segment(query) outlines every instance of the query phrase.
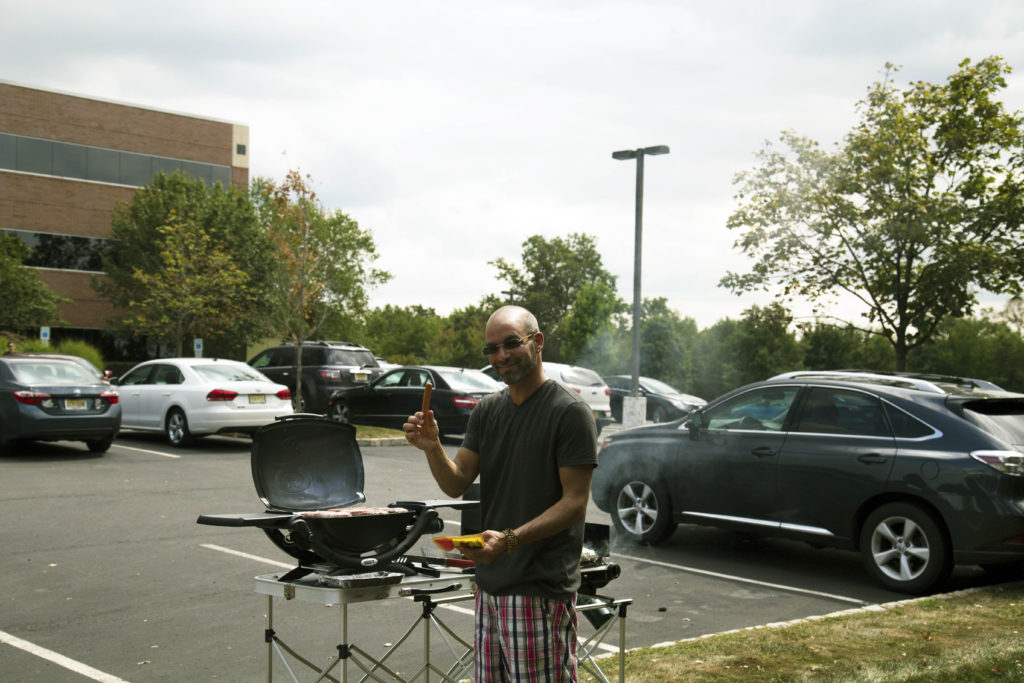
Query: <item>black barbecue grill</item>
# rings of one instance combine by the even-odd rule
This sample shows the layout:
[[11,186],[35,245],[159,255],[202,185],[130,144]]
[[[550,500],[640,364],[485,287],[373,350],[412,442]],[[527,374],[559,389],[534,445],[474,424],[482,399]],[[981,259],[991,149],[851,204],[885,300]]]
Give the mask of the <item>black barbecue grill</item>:
[[293,580],[314,571],[330,574],[351,572],[398,572],[398,576],[428,569],[417,568],[402,557],[422,535],[441,532],[444,525],[435,508],[476,506],[478,501],[406,501],[392,503],[384,507],[359,507],[365,502],[363,465],[353,426],[315,415],[298,414],[282,417],[254,433],[251,454],[252,477],[258,495],[265,507],[263,512],[234,514],[202,514],[196,523],[215,526],[252,527],[263,530],[273,543],[298,561],[296,569],[282,577],[282,581]]

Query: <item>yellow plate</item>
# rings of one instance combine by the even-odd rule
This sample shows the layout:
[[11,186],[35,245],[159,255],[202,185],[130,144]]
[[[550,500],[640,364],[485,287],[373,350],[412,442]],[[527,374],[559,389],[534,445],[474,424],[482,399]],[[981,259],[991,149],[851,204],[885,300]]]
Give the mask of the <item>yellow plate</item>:
[[432,540],[445,551],[451,551],[456,547],[461,547],[482,548],[484,545],[482,534],[469,535],[452,537],[434,537]]

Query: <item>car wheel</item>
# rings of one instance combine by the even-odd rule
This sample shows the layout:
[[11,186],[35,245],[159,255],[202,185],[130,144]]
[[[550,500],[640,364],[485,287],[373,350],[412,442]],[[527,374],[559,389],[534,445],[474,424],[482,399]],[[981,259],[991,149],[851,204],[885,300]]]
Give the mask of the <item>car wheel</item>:
[[618,530],[635,542],[655,545],[669,537],[676,528],[676,523],[672,518],[671,504],[666,489],[659,483],[649,483],[645,480],[627,477],[621,480],[615,491],[617,491],[612,515],[613,523]]
[[104,453],[109,449],[113,442],[113,438],[89,440],[85,442],[90,452],[95,453]]
[[183,411],[176,408],[170,411],[166,419],[166,427],[165,432],[169,443],[175,446],[185,446],[191,443],[193,438],[189,430],[187,419]]
[[653,409],[651,415],[651,421],[655,423],[662,423],[668,421],[668,413],[665,407],[657,404]]
[[331,405],[329,409],[329,415],[332,420],[348,424],[350,421],[350,413],[348,405],[344,401],[340,401]]
[[905,503],[890,503],[880,507],[868,517],[861,531],[860,542],[863,563],[869,575],[888,589],[909,594],[922,594],[946,579],[952,570],[952,559],[949,544],[940,524],[931,514],[916,505]]

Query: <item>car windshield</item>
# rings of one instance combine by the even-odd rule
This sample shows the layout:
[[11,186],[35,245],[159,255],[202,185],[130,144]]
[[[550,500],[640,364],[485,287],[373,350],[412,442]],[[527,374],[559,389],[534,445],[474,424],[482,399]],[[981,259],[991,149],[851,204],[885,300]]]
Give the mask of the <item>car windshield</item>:
[[89,384],[97,384],[97,377],[76,363],[63,361],[18,360],[11,363],[11,369],[16,379],[23,384],[72,385]]
[[267,378],[245,365],[225,364],[211,364],[207,365],[197,365],[192,367],[202,379],[208,382],[233,381],[267,381]]
[[501,386],[496,382],[481,372],[469,370],[464,371],[448,370],[437,372],[449,385],[454,391],[463,392],[489,392],[497,390]]
[[584,386],[600,386],[605,383],[600,376],[595,372],[589,369],[572,366],[564,368],[561,374],[564,382]]
[[644,378],[640,380],[643,387],[650,392],[662,394],[679,394],[680,392],[666,383],[656,379],[648,378]]
[[360,367],[377,367],[377,362],[372,353],[368,350],[350,349],[331,349],[328,353],[326,363],[328,365],[336,365]]
[[965,418],[989,434],[1001,440],[1024,449],[1024,399],[1010,399],[1004,400],[994,399],[982,401],[971,401],[964,404],[964,414]]

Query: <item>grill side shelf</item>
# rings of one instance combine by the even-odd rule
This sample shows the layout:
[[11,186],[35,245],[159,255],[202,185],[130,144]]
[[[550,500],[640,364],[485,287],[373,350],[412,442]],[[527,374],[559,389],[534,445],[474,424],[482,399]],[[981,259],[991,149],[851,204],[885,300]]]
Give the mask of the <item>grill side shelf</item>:
[[222,514],[200,514],[197,519],[197,524],[216,526],[240,527],[276,528],[289,522],[294,515],[290,513],[275,513],[264,512],[260,513]]

